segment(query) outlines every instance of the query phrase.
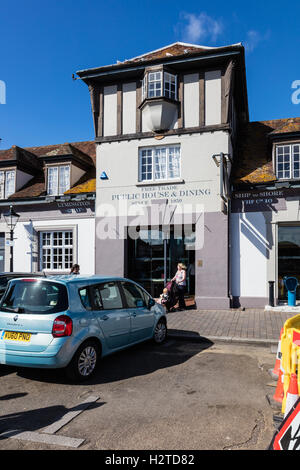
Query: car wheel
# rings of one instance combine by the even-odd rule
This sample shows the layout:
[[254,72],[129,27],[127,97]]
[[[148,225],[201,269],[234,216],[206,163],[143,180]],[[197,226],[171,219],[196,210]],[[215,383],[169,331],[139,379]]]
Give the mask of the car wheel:
[[159,320],[155,328],[154,333],[153,339],[156,344],[160,344],[164,342],[166,340],[167,334],[167,326],[165,321],[163,320]]
[[67,367],[66,371],[68,378],[74,381],[83,381],[89,379],[94,373],[98,364],[100,355],[100,349],[98,345],[95,341],[89,340],[80,346]]

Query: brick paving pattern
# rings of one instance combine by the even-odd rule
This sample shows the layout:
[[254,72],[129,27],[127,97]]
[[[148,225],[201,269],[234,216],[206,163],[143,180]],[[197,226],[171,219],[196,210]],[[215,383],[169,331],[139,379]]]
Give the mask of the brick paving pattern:
[[191,309],[183,311],[177,311],[168,313],[168,327],[170,336],[193,337],[205,337],[209,339],[219,339],[229,341],[241,341],[263,343],[274,344],[278,343],[281,329],[287,319],[295,315],[295,313],[267,311],[260,309],[232,310],[202,310]]

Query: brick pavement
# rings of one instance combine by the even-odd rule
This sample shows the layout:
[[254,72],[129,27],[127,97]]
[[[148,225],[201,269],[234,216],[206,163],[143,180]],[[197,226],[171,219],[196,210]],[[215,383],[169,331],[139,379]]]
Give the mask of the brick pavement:
[[218,340],[236,342],[247,342],[261,344],[278,344],[281,329],[287,319],[295,315],[293,312],[271,311],[266,311],[262,309],[250,309],[242,310],[238,309],[222,310],[203,310],[189,309],[181,312],[179,311],[168,313],[168,324],[169,336],[173,337],[198,338],[199,336],[207,338],[214,341]]

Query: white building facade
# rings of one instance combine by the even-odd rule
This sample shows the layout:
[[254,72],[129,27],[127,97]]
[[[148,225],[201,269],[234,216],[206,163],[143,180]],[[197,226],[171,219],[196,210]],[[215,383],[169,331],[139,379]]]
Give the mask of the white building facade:
[[[263,308],[271,302],[276,306],[287,302],[288,295],[284,280],[287,277],[295,277],[300,284],[300,210],[300,118],[267,121],[248,123],[242,133],[241,145],[239,151],[239,162],[235,169],[233,178],[234,188],[232,195],[230,232],[231,230],[231,252],[233,305],[237,307]],[[296,296],[300,301],[300,289],[298,285]]]
[[229,259],[229,179],[234,156],[239,122],[248,120],[246,85],[243,46],[237,45],[220,48],[208,48],[180,43],[169,46],[118,64],[76,72],[90,88],[97,151],[96,194],[96,273],[129,277],[141,283],[153,296],[158,297],[167,281],[173,277],[179,262],[195,267],[195,286],[188,278],[188,291],[195,296],[199,308],[229,308],[231,301]]
[[[1,189],[3,194],[0,203],[0,272],[9,272],[11,268],[11,253],[13,258],[13,272],[44,272],[48,274],[68,274],[74,264],[80,264],[81,274],[95,274],[95,170],[95,150],[93,142],[81,142],[81,143],[57,145],[24,149],[17,147],[11,149],[0,151],[0,176],[4,173]],[[19,216],[13,235],[14,241],[10,241],[10,231],[5,221],[4,215],[9,212],[10,205]],[[8,171],[10,179],[5,178]]]

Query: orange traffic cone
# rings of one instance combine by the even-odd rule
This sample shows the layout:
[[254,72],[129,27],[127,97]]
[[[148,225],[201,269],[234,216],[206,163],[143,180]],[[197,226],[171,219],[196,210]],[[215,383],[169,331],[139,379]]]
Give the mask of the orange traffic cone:
[[284,417],[284,419],[297,401],[299,397],[298,385],[297,380],[297,375],[294,373],[292,373],[290,379],[289,387],[287,392],[285,410]]
[[273,398],[276,401],[282,403],[284,395],[283,380],[284,375],[281,369],[279,369],[279,376],[278,378],[276,390],[274,395]]
[[281,362],[281,339],[283,332],[283,328],[281,328],[280,337],[279,339],[277,351],[275,364],[274,368],[271,372],[271,374],[272,376],[279,377],[279,373]]

